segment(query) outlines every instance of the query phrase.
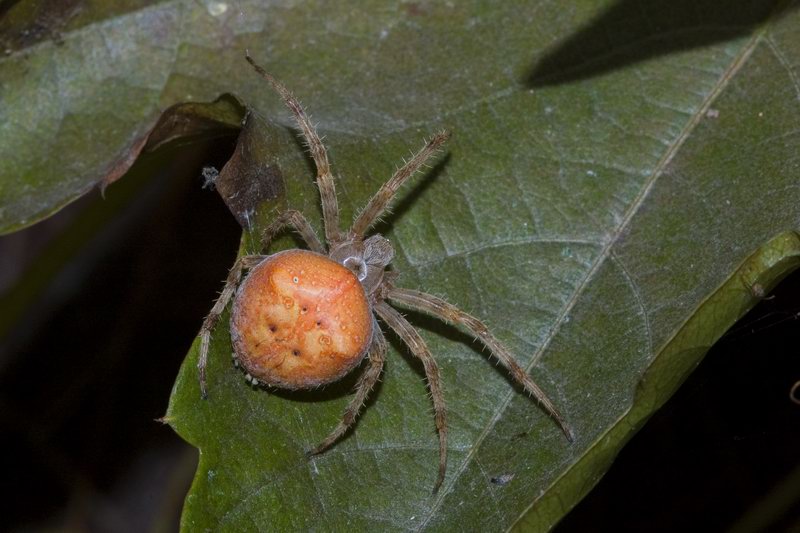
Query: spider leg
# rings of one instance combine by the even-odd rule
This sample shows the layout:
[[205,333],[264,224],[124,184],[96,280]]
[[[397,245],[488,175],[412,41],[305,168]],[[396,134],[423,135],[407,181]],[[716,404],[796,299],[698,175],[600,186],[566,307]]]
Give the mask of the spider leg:
[[261,237],[262,253],[266,253],[268,247],[275,235],[287,227],[293,228],[307,244],[312,251],[322,254],[326,254],[325,248],[317,236],[316,233],[305,217],[297,210],[290,209],[281,213],[264,231]]
[[207,398],[206,375],[206,370],[211,332],[214,328],[235,290],[241,278],[242,271],[253,267],[263,260],[265,256],[253,255],[241,257],[235,262],[228,275],[223,290],[201,326],[200,335],[201,340],[200,347],[200,353],[197,366],[198,368],[201,394],[204,399]]
[[339,439],[355,422],[369,394],[378,380],[382,371],[385,359],[385,354],[387,350],[387,343],[377,323],[373,321],[374,335],[368,356],[369,360],[369,366],[359,379],[355,388],[355,394],[345,410],[342,419],[337,426],[321,444],[306,453],[310,456],[322,453]]
[[438,367],[423,339],[419,334],[400,313],[383,301],[379,301],[374,307],[379,316],[392,328],[411,351],[423,364],[434,405],[435,421],[439,439],[439,451],[440,459],[438,475],[434,488],[434,493],[438,491],[444,480],[447,460],[447,433],[446,412]]
[[294,116],[306,142],[317,169],[317,183],[321,196],[326,238],[329,243],[341,240],[339,224],[339,214],[334,182],[331,172],[326,150],[302,106],[289,90],[280,82],[262,68],[247,53],[246,58],[256,71],[260,75],[266,80],[281,97]]
[[489,330],[481,321],[443,300],[432,295],[413,290],[392,287],[385,296],[393,301],[427,313],[448,322],[462,325],[478,337],[510,372],[513,378],[531,395],[538,400],[545,410],[558,424],[570,442],[574,441],[574,434],[565,420],[553,403],[542,390],[516,361],[510,352]]
[[420,169],[425,163],[441,146],[450,136],[450,132],[442,131],[435,135],[406,163],[399,169],[395,173],[388,181],[384,183],[378,191],[369,201],[363,211],[358,215],[353,224],[351,232],[356,238],[362,238],[387,208],[404,182]]

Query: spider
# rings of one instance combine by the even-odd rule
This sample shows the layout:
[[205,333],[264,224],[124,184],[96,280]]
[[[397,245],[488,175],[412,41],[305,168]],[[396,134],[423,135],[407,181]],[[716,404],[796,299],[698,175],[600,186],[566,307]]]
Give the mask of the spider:
[[422,363],[432,399],[439,446],[439,466],[434,492],[442,485],[446,473],[448,427],[439,369],[423,338],[389,302],[400,304],[463,327],[479,338],[529,395],[534,396],[571,442],[574,434],[553,403],[520,366],[509,351],[482,322],[436,296],[394,285],[397,273],[386,269],[395,255],[391,243],[380,234],[366,235],[393,201],[399,188],[438,151],[450,136],[445,130],[437,133],[376,192],[346,232],[341,230],[334,182],[325,148],[300,103],[283,84],[269,74],[247,54],[246,58],[258,74],[268,82],[291,111],[315,163],[323,215],[325,243],[320,240],[306,218],[298,210],[285,210],[264,230],[260,240],[265,252],[273,238],[284,229],[295,229],[311,250],[294,249],[270,255],[248,255],[240,257],[232,267],[220,296],[202,325],[198,370],[202,397],[207,398],[206,371],[210,334],[234,294],[230,325],[234,362],[245,369],[247,379],[254,384],[292,390],[315,388],[342,378],[366,358],[368,362],[355,387],[354,394],[336,428],[316,447],[306,453],[311,456],[324,452],[352,427],[368,396],[381,375],[388,344],[376,318],[380,318]]

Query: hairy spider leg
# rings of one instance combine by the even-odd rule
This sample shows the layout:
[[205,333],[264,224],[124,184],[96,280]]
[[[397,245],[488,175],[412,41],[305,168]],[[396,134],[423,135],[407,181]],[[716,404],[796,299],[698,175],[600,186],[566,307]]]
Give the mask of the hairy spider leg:
[[419,334],[399,312],[383,301],[379,301],[374,308],[379,315],[410,349],[413,355],[420,359],[423,365],[431,394],[434,410],[435,423],[439,439],[439,453],[440,459],[438,475],[432,492],[436,493],[444,481],[447,459],[447,434],[446,411],[438,366],[425,342]]
[[317,169],[317,184],[320,192],[324,222],[326,239],[329,244],[342,240],[339,224],[339,213],[334,181],[331,171],[326,150],[301,104],[283,84],[268,73],[247,54],[246,58],[258,74],[266,80],[281,97],[288,108],[292,112],[306,142]]
[[201,394],[204,399],[208,397],[206,382],[206,370],[211,332],[217,324],[222,313],[233,295],[245,269],[253,268],[266,257],[261,255],[243,256],[236,260],[228,275],[223,289],[201,327],[200,334],[200,352],[197,365],[199,373],[199,379]]
[[325,255],[327,255],[325,247],[321,242],[313,228],[304,216],[298,210],[290,209],[281,213],[262,233],[261,238],[262,253],[266,253],[269,246],[273,238],[284,229],[288,227],[294,229],[306,243],[312,251]]
[[373,322],[373,339],[368,353],[369,365],[360,377],[354,389],[355,394],[346,408],[342,418],[337,426],[326,439],[313,449],[306,453],[310,456],[322,453],[337,441],[355,423],[368,396],[380,377],[384,365],[387,343],[377,323]]
[[350,234],[354,239],[362,239],[366,233],[384,212],[395,197],[397,192],[404,182],[418,171],[430,157],[434,155],[442,145],[450,136],[450,132],[442,131],[433,136],[411,159],[395,172],[391,178],[387,180],[370,200],[354,221]]
[[420,291],[391,287],[387,294],[387,299],[426,313],[447,322],[463,326],[478,337],[482,342],[510,373],[513,378],[531,395],[541,404],[543,408],[557,423],[570,442],[574,441],[574,434],[565,420],[553,403],[517,362],[510,352],[489,330],[481,321],[440,298]]

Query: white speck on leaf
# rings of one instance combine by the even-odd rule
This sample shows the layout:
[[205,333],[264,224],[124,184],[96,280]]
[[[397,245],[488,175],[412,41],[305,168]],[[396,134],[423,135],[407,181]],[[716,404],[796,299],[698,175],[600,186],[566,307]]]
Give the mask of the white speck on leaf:
[[223,14],[227,11],[229,7],[227,3],[223,2],[215,1],[207,1],[206,4],[207,11],[213,16],[219,16]]

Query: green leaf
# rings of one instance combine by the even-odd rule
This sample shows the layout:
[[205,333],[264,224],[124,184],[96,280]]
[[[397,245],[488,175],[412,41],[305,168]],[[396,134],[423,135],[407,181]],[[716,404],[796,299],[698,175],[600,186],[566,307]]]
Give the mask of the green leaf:
[[[419,3],[399,5],[334,3],[166,2],[111,16],[62,34],[63,44],[46,43],[0,60],[0,68],[29,68],[5,94],[23,95],[45,71],[65,84],[82,51],[95,50],[106,87],[59,92],[44,123],[58,115],[98,119],[99,131],[59,129],[49,144],[68,143],[73,149],[50,161],[33,138],[43,131],[41,120],[9,142],[33,108],[21,96],[3,108],[2,155],[19,169],[34,161],[28,192],[0,188],[3,228],[16,227],[77,194],[58,169],[79,165],[89,184],[102,180],[100,169],[150,125],[147,119],[177,101],[212,101],[221,93],[235,93],[255,113],[239,139],[250,155],[229,166],[229,178],[264,167],[272,170],[253,203],[231,208],[253,231],[245,234],[242,251],[254,251],[256,231],[288,205],[303,210],[317,226],[320,211],[310,163],[287,127],[294,127],[281,102],[241,59],[244,48],[307,103],[326,140],[337,176],[343,220],[349,220],[424,136],[444,127],[455,134],[434,170],[416,178],[380,229],[395,243],[400,285],[434,293],[483,319],[555,401],[575,429],[577,440],[570,446],[553,423],[496,368],[469,335],[410,312],[441,366],[450,416],[450,456],[445,486],[432,496],[438,459],[430,401],[419,367],[395,341],[382,382],[353,432],[329,451],[309,462],[302,453],[325,437],[339,419],[356,376],[321,391],[283,394],[251,388],[232,365],[226,313],[212,336],[208,401],[200,400],[194,345],[178,377],[166,420],[202,453],[199,468],[183,513],[185,530],[408,529],[547,530],[592,487],[628,438],[673,391],[727,327],[799,261],[800,243],[797,236],[800,102],[800,44],[798,2],[736,1],[723,13],[705,0],[595,2]],[[46,194],[39,210],[18,208],[35,196]],[[492,478],[513,473],[509,484],[492,483]],[[119,114],[115,128],[102,117]],[[126,43],[126,54],[106,59]]]

